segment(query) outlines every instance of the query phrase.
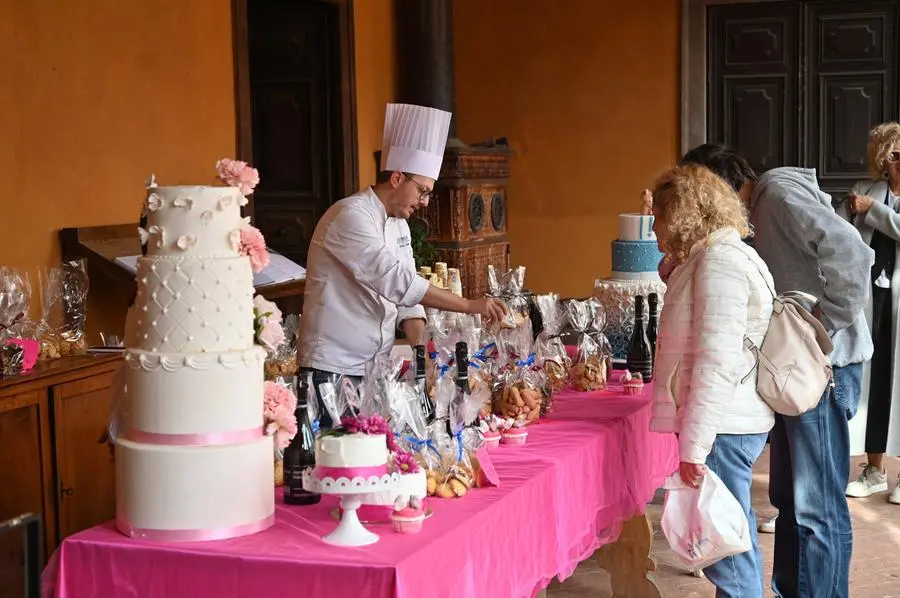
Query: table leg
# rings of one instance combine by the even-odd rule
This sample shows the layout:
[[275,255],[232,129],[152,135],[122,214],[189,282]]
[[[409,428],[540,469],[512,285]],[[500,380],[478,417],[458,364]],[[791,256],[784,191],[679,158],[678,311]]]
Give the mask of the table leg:
[[615,598],[661,598],[661,593],[653,580],[648,577],[648,572],[656,570],[656,563],[650,556],[652,544],[652,527],[646,515],[638,515],[623,523],[621,534],[616,542],[602,547],[596,553],[599,565],[610,573],[612,590]]

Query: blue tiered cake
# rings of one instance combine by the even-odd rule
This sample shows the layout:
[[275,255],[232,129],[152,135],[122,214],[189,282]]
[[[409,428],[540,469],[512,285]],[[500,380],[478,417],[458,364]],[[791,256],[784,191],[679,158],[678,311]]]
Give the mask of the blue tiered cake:
[[605,333],[612,345],[614,362],[624,361],[634,324],[634,296],[641,295],[646,298],[651,293],[657,293],[661,310],[665,286],[658,274],[658,266],[663,257],[657,246],[656,236],[653,230],[654,216],[635,213],[619,214],[619,237],[612,242],[612,273],[610,278],[596,280],[595,285],[595,295],[604,308],[606,319]]
[[659,280],[658,267],[663,255],[658,248],[653,226],[654,216],[638,214],[620,214],[619,219],[619,238],[612,242],[612,278],[618,280]]

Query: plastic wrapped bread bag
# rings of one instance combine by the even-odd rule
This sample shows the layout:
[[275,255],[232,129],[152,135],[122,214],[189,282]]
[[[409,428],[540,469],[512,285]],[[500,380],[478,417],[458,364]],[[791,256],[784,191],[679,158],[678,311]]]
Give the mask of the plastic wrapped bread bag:
[[544,327],[535,341],[535,351],[538,363],[545,373],[552,392],[558,392],[566,388],[569,383],[569,372],[571,361],[560,336],[566,323],[566,313],[559,303],[558,295],[553,293],[545,295],[535,296],[535,303],[543,321]]
[[571,324],[574,330],[578,333],[576,351],[570,371],[570,383],[575,390],[585,392],[605,389],[607,385],[607,367],[602,354],[601,349],[589,332],[593,322],[594,314],[593,303],[589,300],[585,301],[573,300],[566,304]]

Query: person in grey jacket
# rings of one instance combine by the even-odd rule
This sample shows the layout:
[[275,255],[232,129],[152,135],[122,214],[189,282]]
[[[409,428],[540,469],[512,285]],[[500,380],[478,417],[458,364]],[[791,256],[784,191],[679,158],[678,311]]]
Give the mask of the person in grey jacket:
[[849,510],[844,493],[849,475],[850,454],[848,420],[855,414],[859,402],[862,364],[872,356],[872,340],[863,314],[870,292],[870,273],[875,254],[862,240],[858,232],[832,209],[830,196],[819,189],[814,170],[789,167],[775,168],[758,177],[742,155],[720,144],[706,144],[689,151],[681,161],[705,165],[728,181],[747,203],[754,232],[754,247],[769,267],[778,292],[802,291],[820,298],[813,310],[833,339],[833,383],[815,409],[796,417],[778,415],[770,437],[770,501],[780,511],[776,522],[772,588],[777,597],[848,597],[852,534]]
[[[883,454],[900,455],[900,402],[892,399],[900,394],[900,376],[895,375],[900,369],[900,350],[896,331],[898,307],[900,302],[900,195],[900,122],[878,124],[869,134],[867,149],[870,179],[858,182],[836,209],[855,225],[863,239],[875,252],[875,264],[871,272],[872,283],[871,299],[866,311],[874,346],[873,358],[864,367],[859,413],[850,421],[851,453],[855,455],[866,452],[867,461],[860,476],[848,485],[845,493],[850,497],[865,497],[888,490],[888,477],[883,465]],[[900,504],[900,481],[887,498],[890,503]]]

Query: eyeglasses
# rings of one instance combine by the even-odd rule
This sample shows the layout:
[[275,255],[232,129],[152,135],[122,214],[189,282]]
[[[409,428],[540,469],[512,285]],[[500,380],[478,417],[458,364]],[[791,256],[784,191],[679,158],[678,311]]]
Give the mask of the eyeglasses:
[[900,151],[896,150],[893,150],[888,156],[888,160],[891,162],[897,162],[900,158]]
[[412,178],[412,176],[404,172],[403,174],[417,189],[419,193],[419,201],[430,201],[435,199],[435,194],[434,190],[424,186],[419,183],[419,182]]

